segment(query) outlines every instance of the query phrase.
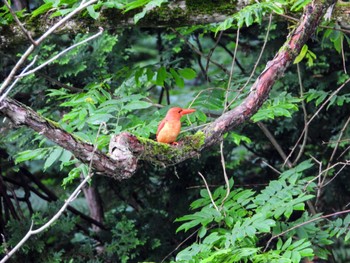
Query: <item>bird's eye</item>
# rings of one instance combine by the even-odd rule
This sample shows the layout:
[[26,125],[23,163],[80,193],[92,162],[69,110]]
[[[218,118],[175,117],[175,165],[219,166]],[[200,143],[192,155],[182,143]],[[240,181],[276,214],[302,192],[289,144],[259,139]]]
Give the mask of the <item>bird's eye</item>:
[[181,113],[182,111],[183,110],[179,110],[178,113]]

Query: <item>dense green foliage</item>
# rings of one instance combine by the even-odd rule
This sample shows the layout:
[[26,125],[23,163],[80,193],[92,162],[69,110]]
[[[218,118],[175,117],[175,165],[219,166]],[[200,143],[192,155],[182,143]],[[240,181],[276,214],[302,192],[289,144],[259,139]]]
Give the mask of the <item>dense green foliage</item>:
[[[143,161],[134,177],[120,182],[96,173],[90,184],[96,189],[103,215],[102,227],[98,230],[88,221],[69,210],[49,230],[32,237],[13,257],[13,263],[25,258],[29,262],[147,262],[258,262],[299,262],[304,258],[317,258],[332,262],[348,262],[350,258],[348,251],[350,217],[344,212],[350,200],[350,186],[348,178],[349,140],[348,122],[350,97],[349,84],[333,94],[349,77],[343,70],[342,52],[349,58],[349,38],[342,32],[320,27],[317,33],[303,48],[295,63],[274,86],[269,98],[251,120],[235,130],[225,135],[223,152],[225,172],[223,168],[219,146],[204,150],[200,156],[175,166],[164,168]],[[29,106],[81,140],[97,144],[99,149],[106,153],[111,135],[124,131],[143,137],[154,139],[158,124],[171,106],[192,107],[197,111],[184,119],[183,126],[187,132],[199,130],[219,116],[227,105],[232,109],[240,104],[250,91],[251,85],[282,45],[294,24],[275,15],[272,20],[266,47],[254,74],[250,76],[262,48],[269,24],[268,15],[272,12],[279,14],[300,11],[309,1],[263,1],[248,6],[219,24],[189,26],[175,29],[157,28],[124,28],[107,31],[97,38],[74,48],[39,71],[20,80],[9,95]],[[82,163],[69,152],[26,127],[15,127],[3,118],[0,125],[0,165],[2,200],[1,214],[2,254],[11,249],[27,233],[32,221],[35,228],[42,225],[52,217],[78,183],[80,178],[88,173],[88,165]],[[147,16],[147,10],[169,2],[165,0],[116,1],[100,1],[80,14],[97,20],[102,9],[111,8],[124,12],[134,12],[135,23]],[[35,66],[39,65],[70,46],[88,38],[91,34],[73,34],[52,35],[35,51],[30,60],[37,56]],[[77,1],[48,1],[41,2],[30,14],[20,11],[19,17],[64,16],[79,6]],[[8,75],[18,57],[29,44],[25,43],[9,50],[0,50],[1,82]],[[287,166],[270,139],[260,128],[262,123],[269,131],[287,156],[305,130],[305,122],[312,119],[307,125],[305,148],[301,139]],[[89,214],[88,201],[82,195],[72,203],[73,207],[85,214]],[[0,25],[15,23],[7,9],[3,6],[0,11]],[[238,28],[240,32],[235,64],[231,77],[230,73]],[[203,174],[212,193],[212,198],[198,173]],[[229,190],[223,179],[226,172],[229,179]],[[96,137],[102,122],[107,124]],[[297,62],[302,85],[299,84]],[[340,213],[332,216],[324,216],[336,212]]]

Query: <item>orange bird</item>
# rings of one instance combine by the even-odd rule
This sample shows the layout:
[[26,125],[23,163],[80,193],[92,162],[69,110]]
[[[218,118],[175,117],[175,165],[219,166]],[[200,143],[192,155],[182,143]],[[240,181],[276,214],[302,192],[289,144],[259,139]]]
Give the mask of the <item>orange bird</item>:
[[183,109],[179,107],[175,107],[170,109],[169,109],[166,116],[160,123],[157,130],[156,137],[156,138],[158,142],[167,143],[171,143],[175,142],[177,137],[180,132],[181,126],[181,117],[186,114],[189,114],[195,112],[195,109]]

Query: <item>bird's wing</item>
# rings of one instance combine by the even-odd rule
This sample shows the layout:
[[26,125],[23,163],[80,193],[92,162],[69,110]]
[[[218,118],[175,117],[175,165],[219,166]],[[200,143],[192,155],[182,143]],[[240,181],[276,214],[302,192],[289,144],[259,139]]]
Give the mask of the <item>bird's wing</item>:
[[157,137],[159,133],[164,126],[166,122],[166,121],[164,118],[160,123],[157,130],[156,135]]

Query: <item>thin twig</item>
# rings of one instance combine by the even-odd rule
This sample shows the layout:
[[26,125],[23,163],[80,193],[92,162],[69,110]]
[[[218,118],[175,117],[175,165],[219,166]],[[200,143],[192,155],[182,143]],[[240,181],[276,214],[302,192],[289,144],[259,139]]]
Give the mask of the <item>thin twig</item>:
[[[282,148],[275,138],[265,125],[261,122],[257,122],[257,124],[261,130],[262,130],[265,135],[270,141],[277,151],[281,157],[283,161],[286,161],[287,156],[286,155]],[[287,165],[290,169],[293,166],[291,162],[287,161]]]
[[16,14],[11,7],[7,1],[8,0],[3,0],[3,2],[9,10],[11,14],[15,21],[18,25],[22,31],[34,46],[38,45],[36,44],[38,43],[34,41],[29,31],[25,29],[23,25],[18,18]]
[[349,146],[338,156],[337,160],[339,160],[350,148],[350,146]]
[[[206,59],[208,59],[208,56],[205,55],[201,52],[191,43],[181,34],[175,29],[173,28],[170,29],[178,36],[185,41],[188,46],[195,52],[199,55]],[[229,74],[228,70],[222,65],[216,62],[211,59],[210,58],[210,62],[219,68],[227,74]]]
[[79,12],[92,4],[96,3],[99,0],[90,0],[90,1],[83,4],[82,4],[70,13],[68,14],[44,33],[37,41],[36,39],[36,45],[32,45],[28,48],[14,67],[9,74],[2,84],[0,88],[0,94],[2,94],[6,88],[10,83],[19,69],[29,56],[35,49],[37,47],[50,35],[58,28],[62,26],[65,23],[72,17]]
[[272,14],[270,14],[268,27],[267,30],[264,40],[264,42],[257,60],[249,77],[245,84],[244,84],[242,88],[239,89],[238,93],[232,101],[231,99],[231,101],[227,107],[229,108],[236,100],[250,82],[254,74],[262,56],[265,49],[267,43],[270,30],[272,21]]
[[333,160],[336,153],[338,149],[339,145],[344,133],[348,126],[350,122],[350,116],[349,116],[342,129],[341,130],[337,141],[330,158],[328,162],[330,164]]
[[[216,41],[215,42],[214,46],[210,49],[209,54],[207,56],[207,60],[205,70],[207,76],[208,74],[208,72],[210,63],[209,63],[212,56],[214,52],[214,51],[218,45],[218,43],[219,43],[223,33],[223,31],[220,31],[219,35]],[[198,41],[199,43],[199,40]]]
[[[309,126],[312,121],[334,96],[347,84],[350,82],[350,78],[349,78],[336,90],[329,96],[319,108],[310,119],[307,123],[307,126]],[[284,164],[284,166],[294,152],[301,139],[302,139],[305,132],[305,126],[301,134],[296,143],[287,157],[287,158]]]
[[201,229],[199,228],[196,230],[183,240],[183,241],[178,244],[176,248],[172,250],[169,254],[164,257],[161,262],[162,263],[173,253],[177,250],[194,235]]
[[72,49],[89,41],[99,36],[103,33],[103,29],[101,26],[99,29],[99,32],[94,35],[90,36],[90,37],[83,40],[73,45],[62,51],[50,59],[43,63],[37,67],[25,73],[21,73],[21,74],[15,77],[16,78],[22,78],[33,73],[34,73],[44,67],[57,59],[61,56],[66,53]]
[[93,158],[94,154],[97,149],[97,139],[99,136],[102,126],[106,126],[106,124],[102,122],[97,133],[95,141],[95,145],[92,153],[91,154],[91,160],[89,166],[88,174],[86,177],[78,186],[64,203],[64,204],[60,209],[49,221],[39,228],[35,230],[33,230],[34,221],[32,221],[31,226],[29,230],[25,236],[17,244],[9,253],[4,256],[0,262],[0,263],[4,263],[33,235],[37,234],[43,231],[49,227],[61,216],[71,202],[75,200],[81,191],[82,187],[92,178],[93,174],[94,173],[91,173]]
[[[0,102],[2,102],[8,94],[13,88],[19,80],[20,79],[16,79],[12,84],[5,92],[0,98]],[[21,74],[25,73],[35,62],[37,58],[37,56],[35,56],[29,65],[26,66],[24,70],[23,70]]]
[[350,213],[350,210],[346,210],[342,211],[315,218],[309,220],[301,223],[290,228],[278,234],[271,237],[266,244],[265,248],[264,248],[263,252],[266,252],[270,244],[274,239],[284,235],[289,232],[293,230],[308,224],[313,222],[331,217],[346,213]]
[[197,173],[200,175],[203,180],[207,190],[208,194],[213,205],[218,212],[219,210],[219,209],[215,203],[215,201],[213,199],[211,192],[204,176],[199,172]]
[[[345,29],[341,28],[337,28],[329,26],[320,25],[319,27],[321,28],[328,29],[329,29],[342,32],[348,34],[350,34],[350,30]],[[275,13],[276,14],[287,19],[297,22],[301,19],[293,17],[285,14],[281,14]]]
[[269,19],[269,21],[266,33],[264,40],[264,42],[257,60],[256,61],[252,71],[250,75],[243,88],[241,89],[243,89],[248,85],[252,78],[260,61],[265,49],[268,39],[271,26],[272,20],[272,14],[270,14]]
[[[309,180],[305,186],[304,187],[304,192],[309,185],[309,184],[317,179],[320,181],[320,177],[325,173],[339,165],[346,165],[344,166],[350,165],[350,161],[342,162],[335,163],[335,164],[329,167],[322,171],[322,162],[318,161],[317,159],[312,156],[311,157],[312,159],[319,164],[319,171],[318,175],[313,178],[314,179]],[[339,169],[342,170],[343,168]],[[339,173],[338,171],[337,175]],[[320,182],[319,183],[320,185]]]
[[269,167],[269,168],[275,172],[279,175],[282,173],[279,171],[271,165],[265,161],[263,159],[262,163]]
[[[223,114],[228,109],[228,105],[227,105],[229,93],[230,92],[232,79],[235,63],[238,47],[240,32],[240,27],[238,27],[237,32],[235,48],[231,66],[229,78],[225,95]],[[226,184],[226,195],[223,199],[221,203],[221,208],[223,207],[224,203],[229,196],[230,192],[230,186],[228,177],[226,172],[225,161],[223,151],[223,141],[221,141],[220,146],[221,162],[223,170],[224,179]]]
[[221,141],[220,146],[221,162],[223,170],[224,177],[226,185],[226,194],[224,198],[222,200],[221,205],[221,209],[223,206],[225,201],[226,201],[230,194],[230,187],[229,180],[227,174],[225,165],[225,161],[223,151],[223,141]]
[[325,183],[322,184],[322,188],[326,187],[326,186],[332,182],[340,173],[345,167],[349,165],[348,163],[345,163],[334,175],[330,180]]
[[347,74],[346,63],[345,53],[344,50],[344,38],[345,37],[341,36],[341,42],[340,40],[341,46],[342,59],[343,65],[344,73]]
[[240,29],[238,26],[237,33],[235,47],[234,51],[234,55],[232,59],[231,67],[230,72],[228,83],[225,95],[224,107],[223,112],[224,114],[229,107],[228,102],[228,97],[230,92],[232,79],[235,63],[238,47],[240,31]]
[[299,63],[297,65],[297,70],[299,83],[300,91],[301,105],[303,110],[304,118],[304,128],[305,132],[303,136],[304,136],[304,138],[298,154],[293,163],[293,166],[298,162],[302,155],[304,151],[306,145],[308,134],[308,124],[306,107],[304,99],[304,90],[301,75]]
[[[328,162],[327,167],[322,178],[320,175],[320,179],[318,187],[318,193],[315,204],[316,203],[317,205],[320,195],[321,197],[321,192],[324,187],[329,184],[329,182],[325,184],[325,182],[328,176],[328,172],[330,167],[334,167],[332,166],[332,162],[338,149],[340,142],[341,139],[344,133],[350,122],[350,116],[345,123],[343,127],[340,132],[338,139]],[[331,180],[332,182],[340,172],[347,164],[346,163]]]

